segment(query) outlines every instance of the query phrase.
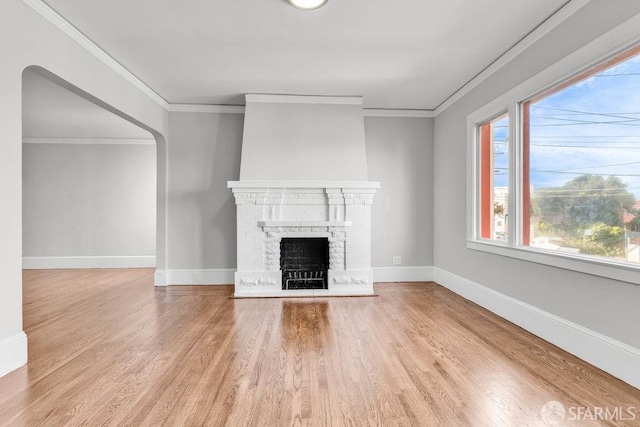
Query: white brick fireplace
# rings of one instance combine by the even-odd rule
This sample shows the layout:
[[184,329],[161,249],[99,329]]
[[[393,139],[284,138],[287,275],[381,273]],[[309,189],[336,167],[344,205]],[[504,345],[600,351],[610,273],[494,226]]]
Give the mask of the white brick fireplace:
[[[367,181],[366,158],[361,98],[347,97],[312,97],[268,95],[247,95],[241,165],[240,180],[228,182],[228,187],[232,189],[237,207],[237,270],[235,274],[235,297],[372,295],[374,291],[371,264],[371,208],[378,183]],[[319,271],[301,272],[306,280],[283,279],[285,259],[281,260],[282,239],[305,243],[305,239],[313,239],[325,247],[328,259]],[[323,283],[322,288],[291,288],[290,283]],[[300,249],[300,256],[304,257],[305,249]]]
[[[378,183],[364,182],[282,182],[264,183],[239,181],[228,183],[233,190],[237,206],[237,230],[238,262],[235,277],[235,296],[373,295],[373,277],[371,267],[371,206]],[[283,289],[282,274],[280,267],[280,250],[281,238],[298,237],[306,238],[323,237],[328,239],[329,251],[328,289],[305,289],[289,290]]]

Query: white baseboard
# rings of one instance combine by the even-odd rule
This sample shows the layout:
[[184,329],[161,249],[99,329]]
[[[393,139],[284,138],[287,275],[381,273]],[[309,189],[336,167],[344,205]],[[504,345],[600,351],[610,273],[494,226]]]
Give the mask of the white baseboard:
[[23,269],[57,269],[80,268],[151,268],[156,266],[156,256],[77,256],[75,257],[23,257]]
[[19,333],[4,339],[0,341],[0,377],[1,377],[19,368],[27,363],[27,335],[23,332]]
[[[233,284],[235,268],[225,268],[223,269],[182,269],[156,270],[155,281],[155,286],[184,285],[216,285]],[[373,268],[374,282],[395,282],[418,281],[429,281],[433,280],[433,267],[429,266],[422,266],[418,267],[395,267]]]
[[156,287],[162,287],[167,286],[166,274],[166,270],[161,270],[157,269],[155,270],[154,279],[154,283]]
[[536,307],[439,268],[434,267],[434,281],[532,333],[639,389],[640,386],[640,350],[629,345],[570,321],[547,312]]
[[373,268],[374,282],[406,282],[429,281],[433,280],[433,266],[406,266],[404,267],[383,267]]
[[222,268],[220,269],[182,269],[156,270],[155,279],[155,286],[182,285],[230,285],[234,284],[234,278],[235,268]]

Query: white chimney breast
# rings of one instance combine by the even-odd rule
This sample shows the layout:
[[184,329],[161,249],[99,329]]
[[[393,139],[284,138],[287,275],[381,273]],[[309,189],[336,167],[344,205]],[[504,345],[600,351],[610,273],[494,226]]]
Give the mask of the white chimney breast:
[[[358,97],[330,97],[263,95],[247,95],[241,165],[240,180],[227,182],[234,194],[237,207],[237,270],[235,274],[235,297],[370,295],[374,294],[371,264],[371,206],[379,183],[367,181],[367,169],[362,108],[362,99]],[[329,260],[325,289],[290,289],[283,285],[283,273],[280,268],[281,243],[283,238],[322,238],[328,240]]]
[[240,180],[312,180],[367,181],[366,151],[362,105],[362,99],[358,97],[324,97],[269,95],[247,95],[241,161]]

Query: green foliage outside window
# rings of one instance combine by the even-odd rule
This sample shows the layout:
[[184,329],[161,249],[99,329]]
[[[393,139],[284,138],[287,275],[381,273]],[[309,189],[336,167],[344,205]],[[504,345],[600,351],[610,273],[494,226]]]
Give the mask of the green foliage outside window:
[[639,214],[634,210],[635,196],[627,190],[627,185],[615,176],[606,177],[588,174],[579,176],[558,187],[539,189],[535,191],[532,201],[532,213],[539,218],[536,235],[545,235],[557,240],[563,247],[578,248],[580,253],[617,258],[624,258],[625,231],[623,221],[624,213]]

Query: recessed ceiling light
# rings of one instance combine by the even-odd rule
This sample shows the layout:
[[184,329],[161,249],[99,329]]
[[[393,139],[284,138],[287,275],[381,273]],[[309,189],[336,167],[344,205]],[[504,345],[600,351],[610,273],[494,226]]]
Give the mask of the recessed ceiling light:
[[288,0],[290,4],[297,8],[305,10],[310,10],[319,8],[325,4],[326,4],[328,0]]

